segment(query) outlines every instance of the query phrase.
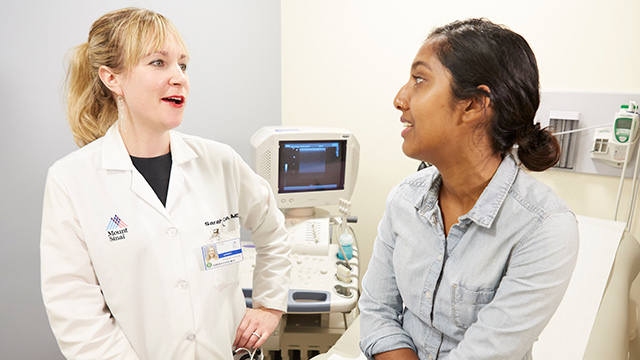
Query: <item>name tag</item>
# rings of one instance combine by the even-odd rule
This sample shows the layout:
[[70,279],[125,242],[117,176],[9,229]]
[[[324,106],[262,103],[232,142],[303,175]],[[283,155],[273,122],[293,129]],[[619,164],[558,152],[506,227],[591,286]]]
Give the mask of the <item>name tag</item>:
[[243,253],[240,238],[233,239],[212,243],[201,247],[204,264],[206,270],[210,270],[218,267],[243,261]]

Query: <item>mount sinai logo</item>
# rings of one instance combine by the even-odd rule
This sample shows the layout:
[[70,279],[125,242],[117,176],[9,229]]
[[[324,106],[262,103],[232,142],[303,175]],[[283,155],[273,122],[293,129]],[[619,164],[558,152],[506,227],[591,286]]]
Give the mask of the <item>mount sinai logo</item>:
[[110,220],[107,226],[106,231],[110,242],[118,241],[125,239],[128,232],[128,225],[121,219],[115,214]]

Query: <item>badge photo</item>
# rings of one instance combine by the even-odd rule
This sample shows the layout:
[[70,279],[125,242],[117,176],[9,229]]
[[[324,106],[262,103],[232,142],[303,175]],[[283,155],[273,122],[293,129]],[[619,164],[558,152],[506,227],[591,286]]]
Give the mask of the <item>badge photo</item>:
[[217,267],[232,264],[238,262],[243,261],[243,256],[240,238],[236,238],[224,241],[220,241],[202,246],[201,248],[205,270],[210,270]]

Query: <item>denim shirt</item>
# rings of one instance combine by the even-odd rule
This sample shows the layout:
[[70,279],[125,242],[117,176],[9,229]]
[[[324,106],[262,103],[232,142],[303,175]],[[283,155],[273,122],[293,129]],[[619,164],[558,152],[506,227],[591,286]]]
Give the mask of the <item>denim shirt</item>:
[[442,180],[437,168],[433,167],[412,174],[395,187],[388,196],[384,216],[380,222],[371,260],[362,283],[363,291],[359,304],[361,315],[361,349],[369,359],[375,354],[401,348],[411,348],[423,359],[492,359],[531,359],[532,346],[558,306],[567,287],[577,258],[579,238],[576,218],[566,204],[551,190],[520,169],[511,156],[506,156],[492,179],[470,211],[461,217],[445,237],[438,196]]

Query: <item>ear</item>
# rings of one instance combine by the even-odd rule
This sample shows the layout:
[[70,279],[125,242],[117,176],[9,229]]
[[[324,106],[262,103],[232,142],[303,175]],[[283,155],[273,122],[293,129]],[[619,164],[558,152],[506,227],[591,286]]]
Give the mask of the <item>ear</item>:
[[117,74],[110,68],[106,66],[101,66],[99,69],[99,76],[102,82],[109,90],[118,95],[122,95],[122,91],[119,84]]
[[479,90],[488,95],[480,95],[476,97],[469,99],[466,106],[463,117],[463,121],[470,123],[485,120],[492,110],[490,97],[488,96],[491,92],[488,86],[484,85],[481,85],[477,87]]

